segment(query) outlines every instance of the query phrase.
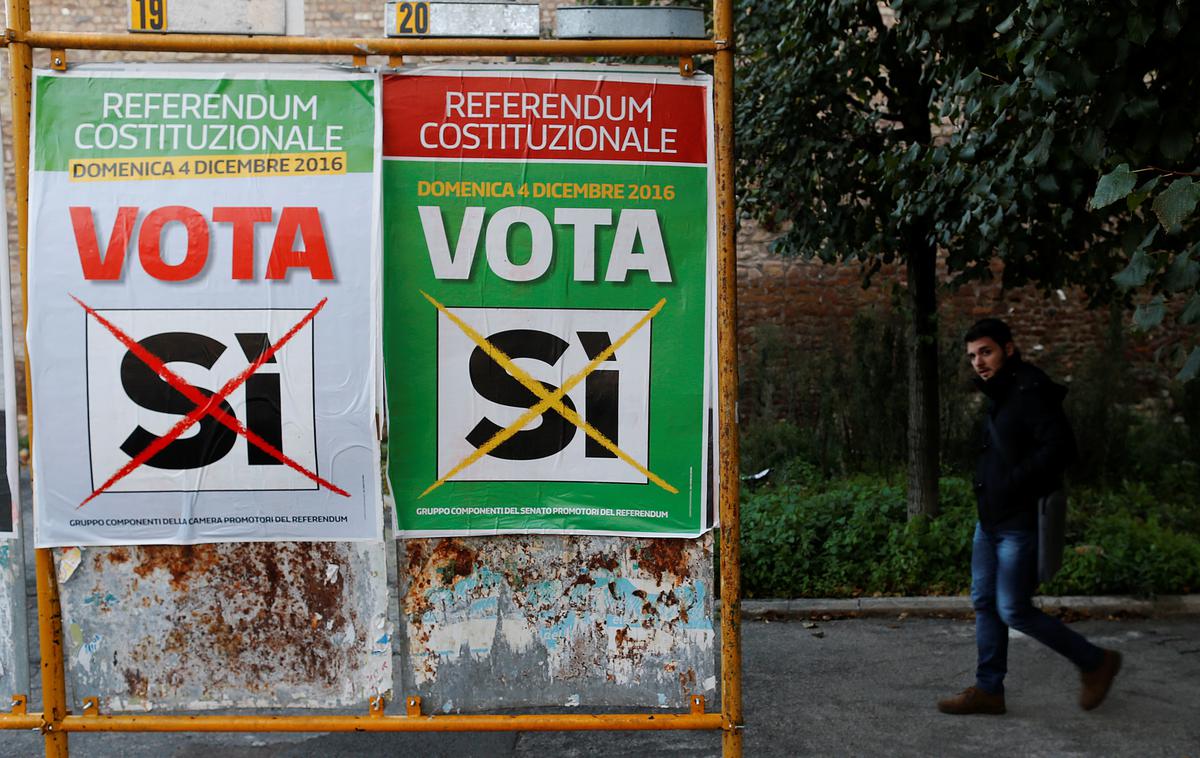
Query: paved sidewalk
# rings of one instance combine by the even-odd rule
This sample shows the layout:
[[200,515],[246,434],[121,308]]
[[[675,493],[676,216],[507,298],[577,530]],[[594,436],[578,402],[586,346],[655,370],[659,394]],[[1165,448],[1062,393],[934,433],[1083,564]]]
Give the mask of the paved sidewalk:
[[[824,615],[836,617],[889,617],[904,613],[911,615],[940,615],[970,617],[973,613],[969,596],[932,596],[928,597],[885,597],[826,599],[743,600],[742,614],[744,619],[761,620],[807,619]],[[1125,596],[1039,596],[1034,599],[1035,605],[1049,612],[1067,611],[1078,615],[1103,618],[1111,615],[1161,617],[1188,615],[1200,616],[1200,594],[1163,596],[1148,599]]]

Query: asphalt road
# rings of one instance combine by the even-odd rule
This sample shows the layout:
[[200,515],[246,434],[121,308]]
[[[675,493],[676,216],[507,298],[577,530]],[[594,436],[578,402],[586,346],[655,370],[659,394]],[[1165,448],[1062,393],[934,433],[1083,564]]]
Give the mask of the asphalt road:
[[[751,621],[744,625],[745,756],[769,756],[1163,756],[1200,758],[1200,617],[1165,619],[1086,620],[1073,625],[1098,644],[1123,651],[1126,663],[1106,704],[1088,714],[1077,708],[1078,678],[1070,664],[1030,639],[1013,634],[1007,687],[1008,715],[953,717],[936,712],[935,700],[971,684],[974,661],[973,626],[968,620],[914,618],[841,620],[816,623]],[[118,756],[134,758],[264,758],[271,756],[302,758],[378,755],[471,757],[720,756],[720,736],[712,733],[530,733],[522,734],[340,734],[334,735],[172,734],[71,735],[71,756]],[[39,754],[41,738],[31,733],[0,733],[0,754],[19,756]]]

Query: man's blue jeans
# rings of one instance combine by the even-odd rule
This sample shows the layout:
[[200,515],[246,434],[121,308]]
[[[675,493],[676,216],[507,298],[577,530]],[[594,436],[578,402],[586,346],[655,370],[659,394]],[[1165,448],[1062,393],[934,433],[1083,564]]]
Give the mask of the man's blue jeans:
[[1003,693],[1003,682],[1007,669],[1008,631],[1010,627],[1039,641],[1069,659],[1084,671],[1095,670],[1103,661],[1103,651],[1059,621],[1034,607],[1032,597],[1037,584],[1037,532],[1033,530],[986,530],[977,523],[974,537],[972,560],[972,600],[976,615],[976,635],[978,654],[976,686],[991,694]]

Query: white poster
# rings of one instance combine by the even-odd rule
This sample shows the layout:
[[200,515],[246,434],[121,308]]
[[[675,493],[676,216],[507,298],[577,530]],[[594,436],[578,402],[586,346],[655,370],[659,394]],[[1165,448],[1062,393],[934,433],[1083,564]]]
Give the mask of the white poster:
[[34,407],[35,532],[38,546],[285,540],[381,539],[379,453],[375,415],[379,118],[376,76],[309,66],[190,65],[81,66],[64,73],[40,71],[35,75],[32,158],[29,345]]
[[[546,387],[559,387],[563,378],[577,374],[621,336],[630,332],[630,338],[562,398],[565,406],[604,433],[645,469],[649,450],[649,383],[621,380],[621,376],[649,376],[653,325],[635,329],[647,313],[637,310],[458,308],[439,315],[437,341],[438,397],[452,400],[437,404],[438,477],[445,476],[495,434],[516,421],[528,408],[520,404],[526,390],[453,322],[452,317],[478,333],[493,334],[491,343]],[[558,453],[544,457],[528,456],[528,446],[498,451],[501,455],[484,457],[455,478],[459,481],[518,481],[595,482],[646,484],[647,476],[615,456],[599,457],[598,443],[558,414],[546,415],[532,431],[531,446],[552,440]]]

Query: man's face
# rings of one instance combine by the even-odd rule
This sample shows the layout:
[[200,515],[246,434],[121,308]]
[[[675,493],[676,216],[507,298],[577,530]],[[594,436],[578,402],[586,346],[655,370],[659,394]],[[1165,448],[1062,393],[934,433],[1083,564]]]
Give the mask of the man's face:
[[1002,366],[1007,358],[1012,355],[1015,349],[1014,343],[1010,341],[1002,348],[993,338],[986,337],[981,339],[968,342],[966,346],[967,357],[973,369],[980,378],[986,381],[995,376]]

